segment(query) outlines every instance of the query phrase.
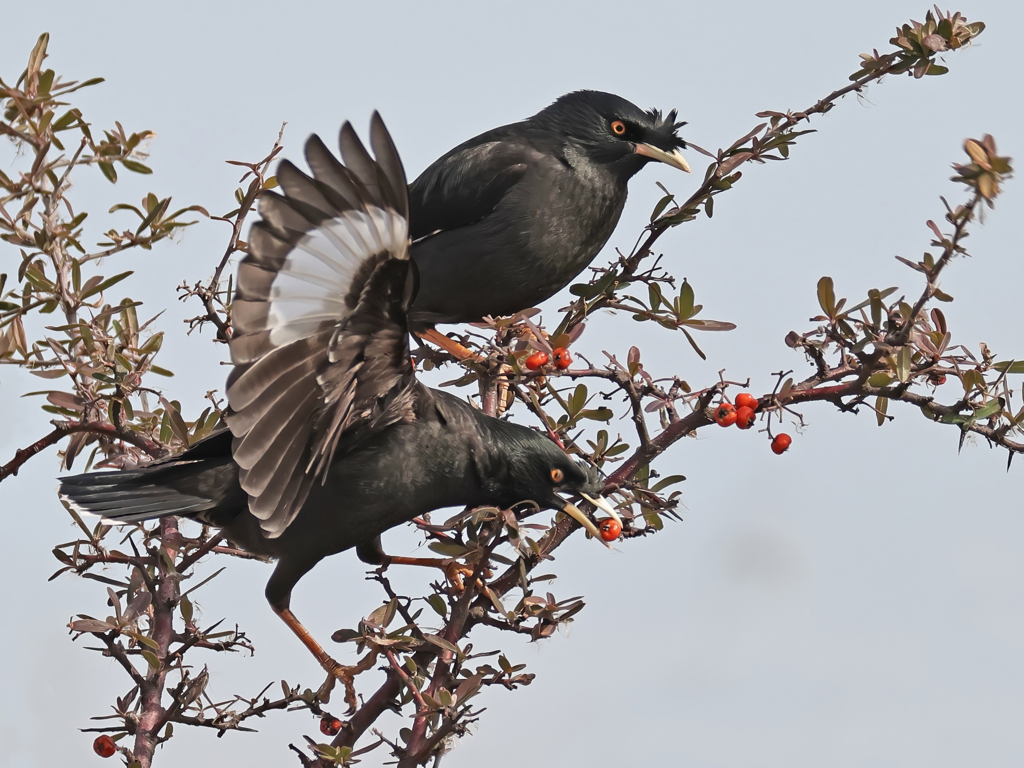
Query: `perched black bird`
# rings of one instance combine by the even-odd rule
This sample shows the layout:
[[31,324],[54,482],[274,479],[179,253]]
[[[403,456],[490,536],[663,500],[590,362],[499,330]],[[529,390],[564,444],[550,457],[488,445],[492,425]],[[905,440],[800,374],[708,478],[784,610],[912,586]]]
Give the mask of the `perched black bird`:
[[424,386],[416,379],[409,355],[407,313],[415,293],[415,271],[409,260],[407,185],[400,160],[381,119],[375,113],[371,125],[372,159],[348,123],[340,130],[341,164],[316,135],[305,144],[312,179],[285,160],[277,174],[283,194],[266,193],[249,239],[250,251],[239,267],[231,354],[234,367],[227,384],[228,428],[203,439],[182,454],[129,471],[85,474],[61,479],[60,496],[72,508],[119,524],[174,514],[216,525],[239,547],[278,559],[265,593],[271,605],[326,669],[351,687],[350,676],[304,629],[289,608],[291,590],[300,578],[325,557],[352,548],[367,562],[444,563],[384,556],[378,536],[386,530],[440,507],[493,505],[504,508],[528,499],[545,508],[564,509],[596,534],[594,524],[559,493],[578,494],[613,515],[615,511],[601,496],[598,473],[571,460],[550,438],[534,430],[487,416],[456,397]]
[[431,324],[479,321],[485,315],[507,315],[535,305],[554,295],[587,267],[609,239],[623,210],[629,179],[653,159],[688,172],[689,167],[679,150],[687,145],[675,134],[684,123],[676,123],[676,112],[644,111],[621,97],[596,91],[577,91],[565,95],[527,120],[490,130],[458,146],[430,165],[410,186],[412,254],[420,273],[420,289],[408,315],[415,328]]

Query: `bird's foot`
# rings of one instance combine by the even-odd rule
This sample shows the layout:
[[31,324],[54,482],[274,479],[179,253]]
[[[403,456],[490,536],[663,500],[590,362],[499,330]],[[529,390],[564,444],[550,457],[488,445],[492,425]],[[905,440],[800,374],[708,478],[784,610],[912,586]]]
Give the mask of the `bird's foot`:
[[376,660],[376,653],[369,653],[355,665],[349,666],[343,665],[328,656],[321,660],[321,665],[328,674],[326,680],[317,691],[317,699],[322,703],[329,703],[331,692],[339,680],[344,686],[344,700],[348,707],[346,714],[355,713],[358,703],[354,686],[354,677],[370,668]]
[[391,565],[405,565],[438,568],[443,571],[447,580],[461,593],[464,589],[463,577],[470,576],[474,573],[474,566],[460,562],[453,558],[416,558],[400,556],[389,556],[384,566],[385,568]]
[[472,360],[479,359],[476,354],[456,341],[434,329],[431,329],[417,334],[420,338],[433,344],[449,354],[459,361]]
[[345,691],[344,698],[348,708],[346,714],[351,714],[355,711],[357,702],[354,684],[354,673],[353,668],[342,665],[333,659],[328,658],[322,665],[328,674],[326,679],[317,692],[317,699],[321,702],[327,704],[330,700],[330,696],[338,680],[342,683]]
[[473,567],[455,560],[442,561],[439,566],[444,573],[448,582],[452,584],[458,592],[462,592],[465,588],[463,578],[471,576],[475,572]]

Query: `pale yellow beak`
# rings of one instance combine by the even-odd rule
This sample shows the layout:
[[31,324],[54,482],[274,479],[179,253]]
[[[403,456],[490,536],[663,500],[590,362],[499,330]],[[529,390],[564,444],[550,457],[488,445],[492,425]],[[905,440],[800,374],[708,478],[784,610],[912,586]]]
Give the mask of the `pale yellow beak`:
[[691,168],[679,150],[675,149],[671,152],[667,152],[650,144],[643,143],[635,145],[635,152],[650,158],[669,165],[687,173],[691,173]]
[[600,496],[593,497],[581,492],[581,496],[596,507],[606,513],[621,525],[622,521],[614,507],[604,497]]
[[561,510],[578,522],[595,538],[605,544],[605,546],[609,546],[601,537],[599,529],[596,526],[583,512],[571,502],[567,502]]

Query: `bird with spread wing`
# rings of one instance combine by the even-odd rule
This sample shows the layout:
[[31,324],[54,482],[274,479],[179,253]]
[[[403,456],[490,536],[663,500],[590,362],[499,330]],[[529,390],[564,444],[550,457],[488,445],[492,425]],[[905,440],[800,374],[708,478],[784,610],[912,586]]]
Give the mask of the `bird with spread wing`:
[[602,483],[596,470],[573,461],[546,434],[483,414],[462,400],[418,382],[409,355],[408,314],[417,294],[417,271],[410,258],[408,189],[399,156],[379,115],[373,115],[370,132],[371,156],[347,122],[340,132],[340,162],[315,135],[305,145],[311,176],[284,160],[277,173],[282,193],[265,193],[249,241],[249,251],[239,267],[230,350],[233,367],[227,383],[227,428],[197,442],[182,454],[127,471],[92,473],[62,478],[59,491],[64,502],[76,511],[98,515],[112,523],[127,523],[179,514],[216,526],[237,546],[278,560],[265,592],[268,602],[329,673],[345,683],[348,704],[355,706],[350,670],[332,659],[290,610],[290,594],[299,579],[325,557],[353,548],[369,563],[443,564],[447,561],[385,556],[379,537],[386,530],[441,507],[493,505],[504,509],[528,499],[543,508],[563,509],[596,535],[596,527],[564,494],[582,497],[617,518],[613,507],[599,495]]

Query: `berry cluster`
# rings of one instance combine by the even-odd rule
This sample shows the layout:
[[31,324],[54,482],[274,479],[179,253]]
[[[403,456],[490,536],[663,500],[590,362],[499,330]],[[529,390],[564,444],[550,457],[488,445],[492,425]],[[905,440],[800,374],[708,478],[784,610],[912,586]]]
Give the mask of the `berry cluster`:
[[550,358],[547,352],[541,351],[535,352],[528,357],[525,362],[525,366],[528,370],[535,371],[549,364],[549,360],[558,370],[563,370],[569,367],[572,362],[572,354],[564,347],[559,347],[554,349]]
[[[750,429],[756,422],[756,412],[759,406],[759,401],[752,395],[744,392],[736,396],[735,405],[723,400],[716,408],[714,412],[714,421],[724,428],[735,424],[739,429]],[[792,443],[792,439],[788,434],[780,433],[772,440],[771,449],[775,454],[780,455],[786,451]]]

